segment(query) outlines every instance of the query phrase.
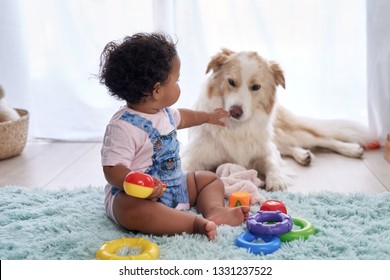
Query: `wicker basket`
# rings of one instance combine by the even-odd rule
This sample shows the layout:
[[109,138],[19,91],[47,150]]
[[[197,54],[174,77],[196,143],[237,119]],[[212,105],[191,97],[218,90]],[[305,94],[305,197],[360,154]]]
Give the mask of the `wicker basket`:
[[27,139],[28,132],[28,128],[29,116],[28,111],[21,109],[15,109],[21,117],[17,120],[12,121],[0,122],[0,160],[12,157],[18,155],[22,152],[25,147]]

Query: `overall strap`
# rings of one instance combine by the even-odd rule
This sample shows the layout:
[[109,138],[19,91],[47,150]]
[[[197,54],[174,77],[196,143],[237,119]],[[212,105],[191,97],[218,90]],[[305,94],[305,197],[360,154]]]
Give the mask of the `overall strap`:
[[165,111],[168,115],[170,122],[174,127],[176,130],[176,125],[172,114],[170,109],[166,108],[164,109]]
[[152,123],[151,121],[144,118],[139,115],[130,113],[128,112],[124,112],[120,119],[126,121],[139,128],[147,133],[150,139],[160,136],[160,134],[157,129],[154,128]]

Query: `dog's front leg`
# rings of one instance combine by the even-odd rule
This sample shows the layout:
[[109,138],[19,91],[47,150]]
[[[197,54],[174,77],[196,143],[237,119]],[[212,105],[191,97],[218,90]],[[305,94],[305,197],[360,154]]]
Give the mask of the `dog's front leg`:
[[269,191],[281,191],[287,189],[287,184],[285,181],[284,174],[282,174],[280,168],[276,167],[277,166],[272,166],[266,174],[266,181],[265,179],[266,184],[265,188]]
[[274,149],[270,149],[268,154],[257,157],[251,161],[251,168],[257,170],[259,174],[263,174],[265,177],[265,189],[268,191],[281,191],[287,189],[287,178],[282,169],[282,159],[276,147]]

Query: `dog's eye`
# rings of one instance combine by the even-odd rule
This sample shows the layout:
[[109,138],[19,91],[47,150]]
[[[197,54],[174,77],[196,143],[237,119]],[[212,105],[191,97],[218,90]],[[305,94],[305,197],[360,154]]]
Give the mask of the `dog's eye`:
[[228,79],[229,84],[233,87],[235,87],[235,83],[234,80],[230,79]]
[[262,87],[258,84],[254,84],[251,88],[252,91],[256,91],[260,89]]

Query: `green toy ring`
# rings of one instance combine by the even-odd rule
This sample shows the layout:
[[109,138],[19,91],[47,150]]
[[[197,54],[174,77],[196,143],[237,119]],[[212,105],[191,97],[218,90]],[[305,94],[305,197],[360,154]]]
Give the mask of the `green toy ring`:
[[315,233],[315,229],[313,225],[308,221],[304,219],[300,218],[292,218],[293,222],[293,224],[300,227],[302,229],[296,230],[292,230],[279,236],[280,240],[283,242],[287,242],[292,241],[298,239],[308,239],[309,236],[314,234]]

